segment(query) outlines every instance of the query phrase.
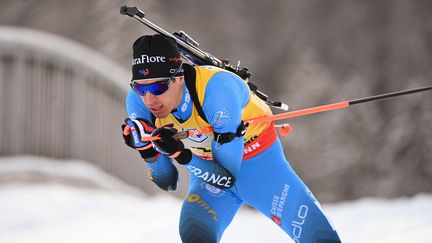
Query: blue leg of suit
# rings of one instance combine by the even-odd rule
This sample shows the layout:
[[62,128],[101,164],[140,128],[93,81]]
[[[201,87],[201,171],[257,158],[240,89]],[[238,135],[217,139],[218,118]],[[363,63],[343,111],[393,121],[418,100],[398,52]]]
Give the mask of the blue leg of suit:
[[224,231],[231,221],[241,205],[245,203],[256,209],[280,226],[295,242],[314,243],[333,243],[341,242],[337,234],[322,211],[319,204],[307,187],[295,173],[285,158],[278,139],[269,149],[250,159],[243,161],[240,170],[235,187],[227,190],[221,190],[204,183],[195,177],[191,176],[191,186],[188,198],[184,201],[180,221],[180,232],[183,242],[189,243],[208,242],[219,242]]

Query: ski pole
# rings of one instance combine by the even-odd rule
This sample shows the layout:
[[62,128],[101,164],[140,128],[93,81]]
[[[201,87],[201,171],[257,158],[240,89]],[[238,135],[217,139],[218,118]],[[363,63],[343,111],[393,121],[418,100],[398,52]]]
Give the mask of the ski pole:
[[[373,96],[352,100],[339,102],[325,105],[308,108],[303,109],[279,114],[256,118],[244,121],[246,123],[250,124],[266,122],[274,121],[297,117],[318,113],[335,110],[346,108],[355,105],[385,99],[405,95],[421,92],[429,90],[432,90],[432,86],[428,86],[426,87],[418,88],[407,90]],[[213,128],[211,127],[200,129],[196,129],[185,131],[179,132],[172,137],[179,139],[184,139],[190,136],[213,133]],[[159,140],[159,137],[143,137],[143,141]],[[287,125],[281,125],[282,128]]]
[[295,111],[278,114],[249,120],[249,124],[256,123],[272,121],[280,120],[285,119],[307,115],[317,113],[334,110],[345,108],[353,105],[385,99],[404,95],[431,90],[432,86],[417,88],[413,89],[384,94],[362,98],[353,100],[340,102],[326,105],[313,107]]

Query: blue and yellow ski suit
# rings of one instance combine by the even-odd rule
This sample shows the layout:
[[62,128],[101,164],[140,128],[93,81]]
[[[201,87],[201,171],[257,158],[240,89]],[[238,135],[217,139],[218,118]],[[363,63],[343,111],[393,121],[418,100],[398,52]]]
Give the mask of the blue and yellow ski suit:
[[[190,137],[182,142],[193,152],[192,160],[184,166],[190,173],[190,189],[182,207],[179,229],[182,241],[188,243],[206,243],[219,242],[224,231],[230,223],[238,210],[245,203],[254,208],[272,220],[296,242],[312,242],[327,243],[340,242],[338,235],[324,214],[318,202],[307,187],[295,173],[286,159],[272,122],[252,124],[248,127],[244,136],[235,137],[232,141],[222,144],[216,142],[212,135],[199,135]],[[132,118],[143,118],[159,127],[171,123],[180,131],[203,128],[211,126],[218,133],[235,133],[242,121],[271,114],[269,107],[249,90],[247,84],[237,75],[215,67],[205,66],[192,66],[184,64],[186,83],[191,77],[195,79],[196,94],[201,105],[207,122],[200,116],[191,99],[191,94],[185,84],[182,100],[177,109],[165,118],[155,120],[138,95],[131,90],[127,95],[126,102],[128,116]],[[178,175],[176,168],[168,157],[160,155],[155,163],[147,163],[150,179],[161,188],[168,191],[176,188]]]

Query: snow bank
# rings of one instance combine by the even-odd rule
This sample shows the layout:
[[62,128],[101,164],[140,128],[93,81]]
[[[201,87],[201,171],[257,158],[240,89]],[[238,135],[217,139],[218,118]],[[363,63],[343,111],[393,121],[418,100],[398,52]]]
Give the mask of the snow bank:
[[[80,166],[67,165],[61,162],[54,166],[42,165],[42,159],[26,158],[4,158],[0,160],[0,174],[30,168],[29,164],[36,165],[33,170],[44,170],[44,166],[52,173],[59,173],[64,175],[89,177],[101,184],[108,183],[105,188],[77,188],[62,184],[50,183],[39,183],[34,185],[11,183],[0,185],[0,242],[27,243],[77,243],[127,243],[158,242],[167,243],[180,242],[178,234],[178,223],[181,201],[165,195],[152,197],[116,190],[107,190],[106,188],[120,188],[118,182],[92,167],[79,162]],[[323,206],[338,230],[344,242],[425,242],[429,242],[432,237],[432,195],[419,195],[413,198],[406,198],[394,200],[367,199]],[[290,242],[289,238],[271,221],[251,210],[241,209],[222,239],[223,243],[246,242]]]

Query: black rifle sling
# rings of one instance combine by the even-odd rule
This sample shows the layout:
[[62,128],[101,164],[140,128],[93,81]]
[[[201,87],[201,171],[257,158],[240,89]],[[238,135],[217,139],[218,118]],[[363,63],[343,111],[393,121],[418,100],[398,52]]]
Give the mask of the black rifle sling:
[[188,90],[194,105],[199,115],[204,121],[208,123],[208,122],[202,109],[201,103],[200,103],[196,89],[196,72],[193,66],[192,66],[188,64],[183,64],[183,67],[185,76],[185,80],[186,86]]

